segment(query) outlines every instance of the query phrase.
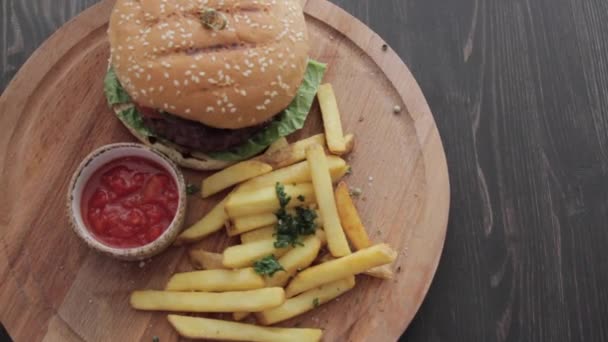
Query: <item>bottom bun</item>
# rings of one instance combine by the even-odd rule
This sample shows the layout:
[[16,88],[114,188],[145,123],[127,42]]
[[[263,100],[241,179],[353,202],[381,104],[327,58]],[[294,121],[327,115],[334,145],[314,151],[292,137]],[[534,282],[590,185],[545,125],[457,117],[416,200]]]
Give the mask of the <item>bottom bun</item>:
[[191,157],[186,157],[180,152],[180,148],[178,146],[168,142],[151,141],[149,137],[137,131],[127,123],[121,119],[120,113],[131,105],[120,105],[113,107],[114,112],[123,124],[129,131],[134,136],[140,141],[164,154],[180,166],[192,169],[204,171],[207,170],[218,170],[223,169],[235,163],[233,162],[217,160],[209,157],[203,153],[197,152],[190,153]]

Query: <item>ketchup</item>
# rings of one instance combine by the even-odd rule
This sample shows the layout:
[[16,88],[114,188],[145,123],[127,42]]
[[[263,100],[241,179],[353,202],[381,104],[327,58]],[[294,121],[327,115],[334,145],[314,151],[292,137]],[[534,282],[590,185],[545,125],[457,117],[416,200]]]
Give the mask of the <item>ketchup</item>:
[[120,247],[125,248],[143,246],[155,240],[168,228],[176,214],[179,198],[176,182],[165,168],[150,160],[138,157],[124,157],[109,162],[94,173],[85,186],[82,199],[81,210],[86,226],[100,241],[112,247]]

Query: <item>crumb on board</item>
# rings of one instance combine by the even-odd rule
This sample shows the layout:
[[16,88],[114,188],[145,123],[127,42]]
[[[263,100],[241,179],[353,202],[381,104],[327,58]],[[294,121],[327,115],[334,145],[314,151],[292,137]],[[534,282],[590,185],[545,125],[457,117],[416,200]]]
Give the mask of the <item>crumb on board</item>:
[[363,193],[362,189],[358,187],[351,187],[350,191],[350,195],[357,198],[361,196]]

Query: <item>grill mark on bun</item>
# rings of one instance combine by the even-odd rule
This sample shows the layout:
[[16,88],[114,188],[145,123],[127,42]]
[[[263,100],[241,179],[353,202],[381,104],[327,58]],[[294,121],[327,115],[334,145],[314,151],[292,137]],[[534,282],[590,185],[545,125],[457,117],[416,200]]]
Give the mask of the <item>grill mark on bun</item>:
[[[252,3],[245,5],[241,4],[237,4],[230,6],[214,6],[213,9],[219,12],[232,15],[245,14],[260,12],[264,12],[268,13],[270,10],[270,6],[263,4],[257,4]],[[152,13],[148,12],[144,12],[144,19],[147,21],[159,21],[163,19],[169,18],[176,15],[196,17],[200,17],[200,15],[205,6],[201,8],[197,8],[197,7],[181,11],[180,10],[169,13],[165,13],[160,16],[156,16]]]
[[[171,52],[167,52],[164,54],[168,55],[175,53],[183,53],[187,55],[193,56],[199,54],[218,53],[216,52],[229,51],[241,50],[250,49],[255,49],[259,45],[254,43],[244,43],[240,43],[222,44],[218,44],[210,46],[204,47],[192,47],[175,49]],[[159,54],[161,57],[163,54]]]

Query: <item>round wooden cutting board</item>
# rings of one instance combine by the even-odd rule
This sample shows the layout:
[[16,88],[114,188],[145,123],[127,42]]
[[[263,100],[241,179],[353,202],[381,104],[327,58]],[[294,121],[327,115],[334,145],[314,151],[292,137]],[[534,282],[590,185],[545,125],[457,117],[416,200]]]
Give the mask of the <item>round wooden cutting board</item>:
[[[173,248],[143,264],[117,261],[89,250],[69,229],[64,204],[69,178],[81,159],[93,149],[107,143],[134,140],[107,107],[102,82],[109,54],[106,30],[113,1],[106,0],[90,8],[59,30],[32,55],[0,98],[0,164],[2,168],[0,206],[0,319],[16,341],[150,341],[157,335],[162,342],[179,340],[163,313],[137,312],[129,307],[128,298],[131,291],[137,289],[162,289],[171,273],[189,269],[184,248]],[[405,65],[391,49],[383,49],[383,41],[359,21],[325,0],[304,1],[312,46],[311,57],[329,65],[325,81],[333,84],[342,113],[345,132],[355,133],[357,145],[349,161],[353,170],[346,182],[364,191],[357,203],[371,238],[377,242],[387,242],[400,252],[394,265],[395,279],[388,282],[359,275],[355,289],[330,303],[280,325],[324,328],[324,341],[396,341],[404,331],[419,307],[429,287],[440,257],[445,237],[450,198],[447,168],[443,148],[433,117],[417,83]],[[221,196],[206,200],[190,196],[187,223],[197,221]],[[322,131],[319,109],[315,103],[305,129],[289,138],[294,140]],[[222,231],[200,243],[209,250],[220,251],[231,242]],[[199,182],[206,174],[187,171],[189,182]],[[403,109],[399,115],[392,112],[397,104]]]

